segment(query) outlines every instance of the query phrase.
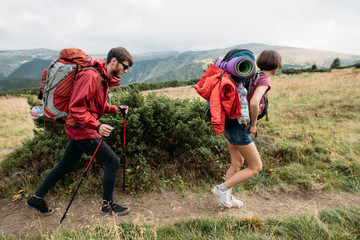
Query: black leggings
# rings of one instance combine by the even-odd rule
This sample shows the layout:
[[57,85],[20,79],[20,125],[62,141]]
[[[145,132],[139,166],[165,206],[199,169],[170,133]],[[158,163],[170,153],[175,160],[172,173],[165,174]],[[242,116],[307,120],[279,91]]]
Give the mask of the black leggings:
[[[51,188],[55,185],[58,180],[66,174],[74,170],[78,164],[80,160],[83,153],[85,153],[89,155],[93,155],[101,139],[97,137],[96,139],[76,140],[70,139],[67,145],[64,153],[61,159],[58,163],[48,174],[37,190],[35,194],[37,196],[43,198]],[[113,201],[113,192],[118,171],[120,167],[120,160],[113,150],[104,142],[101,145],[95,158],[104,166],[103,187],[103,199],[109,201]]]

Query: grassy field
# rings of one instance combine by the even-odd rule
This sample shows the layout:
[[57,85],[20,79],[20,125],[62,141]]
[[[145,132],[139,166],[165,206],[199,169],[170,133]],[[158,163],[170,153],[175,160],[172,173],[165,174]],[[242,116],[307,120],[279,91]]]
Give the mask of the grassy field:
[[[271,132],[274,148],[267,152],[278,151],[278,158],[272,160],[280,165],[284,155],[289,154],[294,156],[294,162],[273,173],[274,177],[285,172],[291,178],[297,179],[296,181],[311,185],[314,180],[326,187],[343,186],[343,190],[359,192],[360,188],[359,178],[360,128],[360,69],[345,69],[343,70],[334,70],[330,73],[317,73],[292,76],[281,75],[273,79],[273,88],[270,99],[271,103],[271,121],[262,127]],[[355,181],[350,183],[338,176],[341,171]],[[304,173],[312,171],[310,176]]]
[[33,132],[34,124],[31,117],[30,112],[29,106],[25,98],[15,97],[5,98],[7,97],[0,97],[0,129],[1,133],[0,140],[0,162],[4,157],[4,156],[14,148],[20,145],[24,139],[32,138]]
[[202,98],[195,90],[193,86],[181,86],[183,87],[178,87],[162,89],[153,90],[143,91],[144,96],[146,96],[149,94],[155,94],[161,96],[166,96],[170,98],[187,99],[202,99]]
[[[260,174],[245,184],[255,185],[259,184],[272,185],[281,185],[284,181],[290,184],[294,183],[310,187],[314,184],[320,184],[324,189],[343,190],[354,192],[360,192],[359,172],[360,168],[360,69],[351,68],[322,73],[305,73],[297,75],[281,75],[272,77],[272,88],[269,95],[270,106],[269,113],[270,121],[259,120],[259,137],[256,142],[261,155],[264,160],[264,169]],[[171,89],[151,91],[156,94],[183,99],[185,95],[189,98],[198,98],[196,91],[191,87],[184,87],[177,89]]]

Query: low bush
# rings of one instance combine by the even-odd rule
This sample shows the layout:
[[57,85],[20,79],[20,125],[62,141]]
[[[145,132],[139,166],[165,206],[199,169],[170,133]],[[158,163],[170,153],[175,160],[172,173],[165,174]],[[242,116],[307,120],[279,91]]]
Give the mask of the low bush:
[[[128,91],[121,91],[113,97],[116,105],[127,104],[130,108],[126,125],[126,161],[127,165],[126,174],[127,189],[133,193],[149,190],[161,185],[164,180],[171,186],[174,181],[192,182],[207,181],[220,181],[224,174],[229,157],[226,153],[225,141],[222,136],[215,134],[207,119],[203,116],[204,102],[197,100],[182,100],[165,97],[148,96],[146,101],[136,88]],[[47,122],[45,131],[43,119],[37,119],[36,123],[38,128],[33,139],[27,141],[23,146],[7,156],[0,168],[1,181],[0,182],[1,192],[9,196],[15,191],[22,190],[27,197],[35,189],[49,171],[61,157],[68,140],[64,132],[64,126]],[[100,121],[105,124],[109,124],[115,128],[106,141],[123,161],[123,152],[122,141],[124,120],[121,115],[105,115]],[[101,182],[98,176],[102,174],[102,166],[95,161],[89,172],[88,188],[84,186],[84,192],[94,192],[101,191]],[[77,170],[70,174],[70,178],[63,178],[57,188],[65,185],[65,189],[76,185],[88,163],[89,156],[84,156]],[[121,185],[122,171],[119,171],[118,179]],[[174,176],[178,176],[175,180]]]

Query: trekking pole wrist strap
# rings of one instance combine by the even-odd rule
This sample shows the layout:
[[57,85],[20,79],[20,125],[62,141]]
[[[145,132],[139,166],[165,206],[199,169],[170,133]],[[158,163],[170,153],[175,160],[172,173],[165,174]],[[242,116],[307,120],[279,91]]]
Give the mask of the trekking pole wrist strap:
[[99,133],[99,129],[102,124],[101,123],[97,126],[96,130],[98,134]]

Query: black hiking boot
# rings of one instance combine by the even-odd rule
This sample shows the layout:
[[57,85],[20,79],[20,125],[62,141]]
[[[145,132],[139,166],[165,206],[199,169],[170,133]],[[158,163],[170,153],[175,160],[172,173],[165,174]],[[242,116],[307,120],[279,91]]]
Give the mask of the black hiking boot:
[[119,216],[125,215],[129,213],[130,212],[130,208],[126,208],[119,205],[112,201],[109,201],[103,200],[102,211],[104,213],[108,213],[112,214],[113,213]]
[[47,216],[52,215],[54,212],[50,209],[48,207],[44,199],[38,198],[34,196],[32,196],[26,201],[26,205],[35,209],[39,211],[42,215]]

